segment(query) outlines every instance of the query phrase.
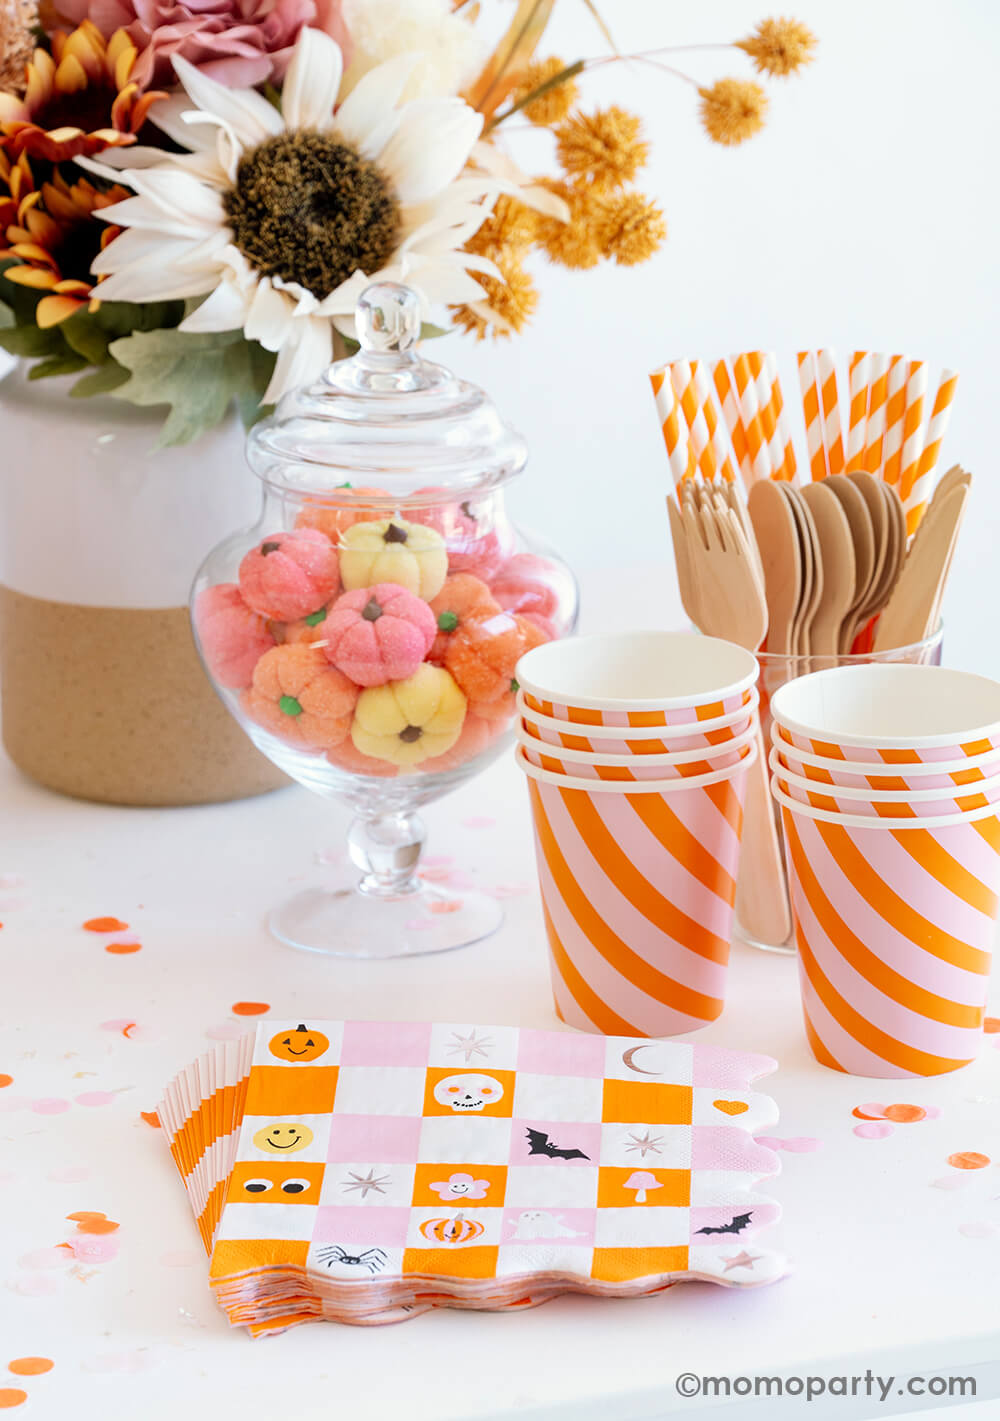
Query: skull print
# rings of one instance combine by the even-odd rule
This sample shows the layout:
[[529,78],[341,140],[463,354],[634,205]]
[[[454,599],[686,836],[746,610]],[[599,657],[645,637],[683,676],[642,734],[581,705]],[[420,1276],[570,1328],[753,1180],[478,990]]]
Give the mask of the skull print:
[[479,1073],[463,1073],[448,1076],[439,1081],[434,1088],[434,1097],[438,1104],[449,1107],[455,1113],[481,1112],[486,1106],[497,1103],[504,1095],[504,1087],[498,1079]]

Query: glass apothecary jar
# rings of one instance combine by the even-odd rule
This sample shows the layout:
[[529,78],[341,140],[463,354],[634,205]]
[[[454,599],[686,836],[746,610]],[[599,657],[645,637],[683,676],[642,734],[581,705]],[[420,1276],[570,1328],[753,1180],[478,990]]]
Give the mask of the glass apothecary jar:
[[301,948],[338,955],[377,958],[447,950],[486,937],[502,920],[498,902],[481,893],[431,885],[416,873],[425,834],[417,809],[470,779],[500,754],[513,735],[517,659],[533,645],[571,633],[579,604],[575,580],[556,554],[516,529],[505,510],[505,486],[526,463],[526,447],[482,391],[421,356],[419,299],[407,287],[386,283],[368,287],[356,308],[360,352],[331,366],[318,382],[287,395],[249,437],[247,459],[264,487],[259,522],[225,539],[206,559],[192,589],[192,615],[199,652],[217,691],[255,745],[290,777],[317,794],[347,802],[355,812],[347,849],[363,876],[352,890],[308,890],[272,910],[268,925],[280,940]]

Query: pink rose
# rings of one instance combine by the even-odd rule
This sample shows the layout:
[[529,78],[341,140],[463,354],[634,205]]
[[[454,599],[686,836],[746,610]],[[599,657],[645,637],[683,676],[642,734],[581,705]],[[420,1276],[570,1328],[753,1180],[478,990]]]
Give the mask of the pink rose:
[[308,26],[326,31],[342,47],[346,66],[350,60],[349,36],[341,14],[341,0],[179,0],[57,0],[60,13],[77,24],[89,18],[107,38],[120,28],[125,28],[139,52],[131,77],[141,88],[169,86],[176,81],[170,59],[178,53],[215,80],[233,88],[249,88],[269,81],[277,83],[282,79],[301,28]]

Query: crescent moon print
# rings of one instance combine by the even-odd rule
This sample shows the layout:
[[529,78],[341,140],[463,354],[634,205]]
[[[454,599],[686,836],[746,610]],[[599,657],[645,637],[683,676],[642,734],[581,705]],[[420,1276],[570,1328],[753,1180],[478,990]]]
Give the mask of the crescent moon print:
[[635,1073],[653,1076],[664,1074],[660,1071],[648,1070],[635,1063],[635,1057],[640,1051],[654,1047],[654,1042],[648,1045],[644,1044],[628,1048],[622,1055],[623,1064]]

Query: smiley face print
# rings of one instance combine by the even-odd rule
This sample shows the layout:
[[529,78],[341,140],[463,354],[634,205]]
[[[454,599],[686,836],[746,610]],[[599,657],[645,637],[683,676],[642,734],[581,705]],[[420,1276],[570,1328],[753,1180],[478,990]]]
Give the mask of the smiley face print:
[[269,1041],[269,1049],[271,1054],[280,1060],[296,1063],[306,1063],[314,1061],[324,1054],[329,1048],[330,1043],[328,1037],[321,1032],[309,1030],[305,1024],[300,1023],[292,1030],[279,1032]]
[[261,1128],[253,1135],[253,1142],[256,1147],[268,1155],[279,1156],[293,1154],[308,1147],[314,1137],[313,1132],[309,1127],[299,1123],[278,1123]]

